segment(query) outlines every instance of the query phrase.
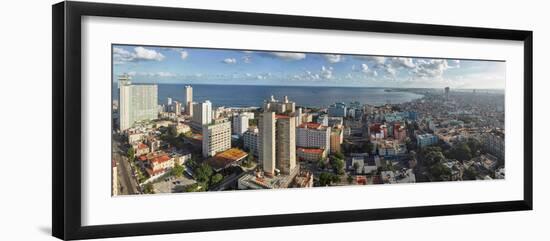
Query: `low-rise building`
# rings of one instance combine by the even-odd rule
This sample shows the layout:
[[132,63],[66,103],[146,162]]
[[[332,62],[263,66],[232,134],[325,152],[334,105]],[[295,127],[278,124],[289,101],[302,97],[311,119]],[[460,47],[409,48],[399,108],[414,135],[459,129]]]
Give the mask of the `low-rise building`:
[[432,145],[437,144],[438,140],[437,136],[427,133],[425,134],[420,134],[416,136],[417,142],[417,146],[420,148],[424,148]]
[[249,150],[253,156],[258,156],[260,146],[259,145],[259,131],[257,127],[250,127],[243,135],[243,144],[245,149]]
[[297,148],[296,151],[297,156],[299,161],[318,161],[323,159],[326,158],[327,154],[326,150],[318,148]]

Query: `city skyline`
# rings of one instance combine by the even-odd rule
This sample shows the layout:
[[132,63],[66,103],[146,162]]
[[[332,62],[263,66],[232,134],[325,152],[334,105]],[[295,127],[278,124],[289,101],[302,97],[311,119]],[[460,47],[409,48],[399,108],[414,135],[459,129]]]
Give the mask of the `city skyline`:
[[505,62],[499,61],[477,60],[444,59],[413,57],[393,57],[339,54],[303,53],[193,48],[176,48],[130,45],[113,45],[113,78],[116,83],[116,76],[127,72],[135,83],[182,84],[220,84],[286,86],[329,86],[352,87],[421,88],[439,88],[447,86],[458,89],[505,89]]

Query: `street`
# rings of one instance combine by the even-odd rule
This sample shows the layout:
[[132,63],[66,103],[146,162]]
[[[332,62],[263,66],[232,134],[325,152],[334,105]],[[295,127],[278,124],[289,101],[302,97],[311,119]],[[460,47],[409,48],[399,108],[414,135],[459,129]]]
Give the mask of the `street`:
[[113,158],[117,162],[118,178],[120,185],[119,195],[137,194],[141,193],[138,190],[138,185],[136,180],[131,169],[131,167],[126,156],[122,155],[123,152],[120,148],[120,143],[116,140],[114,138],[112,142]]

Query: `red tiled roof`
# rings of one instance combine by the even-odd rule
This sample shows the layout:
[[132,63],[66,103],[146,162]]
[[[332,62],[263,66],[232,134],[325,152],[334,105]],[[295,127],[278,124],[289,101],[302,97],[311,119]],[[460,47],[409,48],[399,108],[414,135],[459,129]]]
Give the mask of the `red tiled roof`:
[[139,143],[138,145],[138,149],[144,149],[149,147],[147,145],[143,143]]
[[321,125],[320,123],[308,122],[307,123],[303,123],[298,126],[300,128],[301,128],[318,129]]
[[312,148],[298,148],[298,151],[311,154],[322,154],[324,151],[324,149]]
[[168,155],[161,155],[163,156],[159,156],[152,159],[151,162],[156,163],[160,163],[165,162],[171,159]]
[[165,172],[165,170],[164,169],[160,169],[153,171],[152,169],[148,168],[146,170],[149,175],[150,176],[154,176],[160,173]]
[[285,118],[289,118],[289,116],[280,114],[275,115],[275,118],[278,119]]

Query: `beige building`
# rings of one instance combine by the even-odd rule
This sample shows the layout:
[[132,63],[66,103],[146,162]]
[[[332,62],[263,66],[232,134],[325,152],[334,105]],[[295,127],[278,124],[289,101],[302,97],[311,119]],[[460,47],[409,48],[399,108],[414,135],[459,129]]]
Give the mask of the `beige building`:
[[342,128],[332,128],[332,130],[330,136],[330,153],[335,153],[340,152],[341,154],[341,145],[343,142],[343,133]]
[[328,152],[330,152],[330,142],[331,128],[327,126],[316,123],[310,122],[308,123],[304,123],[300,125],[296,128],[296,144],[298,147],[311,148],[318,148],[326,150]]
[[131,84],[130,77],[127,75],[121,75],[119,79],[119,130],[124,131],[133,126],[136,122],[150,120],[158,119],[158,102],[157,98],[158,94],[158,85],[144,84],[135,85]]
[[277,101],[273,96],[264,103],[264,113],[261,114],[259,120],[259,132],[260,148],[259,157],[260,161],[263,165],[263,170],[266,176],[271,176],[276,175],[276,170],[285,175],[290,175],[296,167],[296,122],[294,114],[295,107],[295,103],[290,101],[285,97],[283,101]]
[[186,87],[185,85],[185,94],[184,98],[185,112],[188,116],[193,116],[193,89],[191,86],[187,85]]
[[202,129],[203,140],[202,141],[202,152],[204,157],[214,156],[219,152],[227,150],[231,148],[231,122],[224,120],[217,120],[213,123],[208,125],[204,125]]
[[112,196],[117,196],[118,194],[118,189],[119,189],[118,185],[118,181],[117,164],[115,160],[113,158],[112,163],[111,181],[112,183]]
[[327,155],[327,151],[323,149],[317,148],[297,148],[297,156],[300,161],[316,161],[323,160]]

